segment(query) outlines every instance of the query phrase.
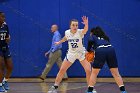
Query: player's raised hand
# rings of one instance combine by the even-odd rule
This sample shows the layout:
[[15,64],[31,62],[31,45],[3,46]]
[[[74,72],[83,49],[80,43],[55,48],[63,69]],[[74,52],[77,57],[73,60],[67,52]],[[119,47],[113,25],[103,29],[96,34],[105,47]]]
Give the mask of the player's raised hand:
[[84,16],[83,15],[82,20],[84,22],[81,22],[85,25],[88,25],[88,17]]

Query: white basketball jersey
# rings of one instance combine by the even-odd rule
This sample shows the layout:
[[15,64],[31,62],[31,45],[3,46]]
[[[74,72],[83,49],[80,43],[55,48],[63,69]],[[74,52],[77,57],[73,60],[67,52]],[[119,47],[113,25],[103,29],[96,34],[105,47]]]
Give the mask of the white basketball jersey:
[[70,32],[70,28],[69,30],[66,30],[65,33],[65,37],[66,37],[68,41],[68,44],[69,50],[67,51],[72,53],[75,52],[84,51],[85,49],[83,46],[83,41],[82,40],[84,36],[82,33],[82,30],[84,29],[78,29],[76,33],[74,34]]

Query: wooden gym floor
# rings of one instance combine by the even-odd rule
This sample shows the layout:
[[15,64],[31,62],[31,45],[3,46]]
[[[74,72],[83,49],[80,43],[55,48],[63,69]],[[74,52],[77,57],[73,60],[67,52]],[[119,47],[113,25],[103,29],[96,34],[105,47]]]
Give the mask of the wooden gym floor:
[[[43,83],[40,79],[36,78],[13,78],[9,80],[9,85],[11,89],[7,92],[10,93],[47,93],[48,89],[53,85],[54,79],[55,78],[47,78]],[[61,84],[61,85],[58,90],[58,93],[86,93],[85,91],[87,90],[87,86],[85,78],[70,78],[66,81],[63,81]],[[95,87],[97,91],[97,93],[120,93],[119,89],[112,78],[99,78],[97,81],[97,83]],[[126,88],[128,92],[129,93],[140,93],[140,78],[123,78],[123,79],[125,83]]]

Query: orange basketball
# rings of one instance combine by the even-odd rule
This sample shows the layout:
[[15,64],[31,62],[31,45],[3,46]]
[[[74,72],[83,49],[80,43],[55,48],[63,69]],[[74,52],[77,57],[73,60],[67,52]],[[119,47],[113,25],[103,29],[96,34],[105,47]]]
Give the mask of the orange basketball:
[[93,62],[94,60],[95,54],[92,50],[91,52],[87,52],[86,54],[86,58],[88,62]]

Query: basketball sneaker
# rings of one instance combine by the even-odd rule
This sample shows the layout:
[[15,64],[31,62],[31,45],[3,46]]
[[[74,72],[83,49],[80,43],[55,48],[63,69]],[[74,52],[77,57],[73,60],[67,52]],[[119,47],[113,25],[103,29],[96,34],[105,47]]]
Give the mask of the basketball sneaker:
[[54,86],[52,86],[48,91],[47,93],[57,93],[57,88],[56,90]]
[[125,91],[121,91],[121,93],[128,93]]
[[94,88],[92,92],[86,92],[89,93],[97,93],[97,92]]
[[9,90],[10,89],[8,85],[8,83],[9,82],[6,81],[2,82],[2,86],[3,86],[5,90]]
[[6,91],[3,86],[0,86],[0,93],[2,92],[6,92]]

